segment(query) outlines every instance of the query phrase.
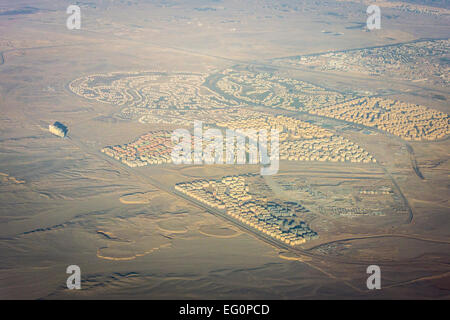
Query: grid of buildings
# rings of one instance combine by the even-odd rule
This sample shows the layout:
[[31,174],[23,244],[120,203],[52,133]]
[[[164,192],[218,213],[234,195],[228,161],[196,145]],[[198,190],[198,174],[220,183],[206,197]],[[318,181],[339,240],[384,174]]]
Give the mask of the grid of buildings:
[[449,134],[449,116],[442,112],[428,108],[424,106],[382,98],[362,98],[336,105],[317,109],[309,112],[322,116],[330,117],[360,124],[388,132],[407,140],[421,141],[424,140],[436,140],[444,138]]
[[131,167],[138,167],[150,164],[162,164],[171,162],[171,153],[172,149],[171,132],[166,130],[160,130],[147,133],[148,134],[143,135],[133,142],[125,145],[108,146],[102,149],[101,152]]
[[448,54],[450,47],[450,39],[443,40],[431,40],[408,43],[397,45],[332,52],[320,54],[294,57],[278,60],[278,63],[282,64],[306,66],[324,71],[334,71],[358,73],[370,75],[384,75],[405,80],[422,80],[431,81],[435,84],[448,85],[450,78],[450,67],[441,58]]
[[[242,106],[232,107],[222,109],[218,109],[213,112],[210,110],[165,110],[155,109],[151,110],[145,109],[140,109],[139,118],[139,122],[144,123],[171,125],[180,125],[186,127],[192,127],[194,121],[200,119],[204,124],[213,125],[217,123],[255,116],[257,113],[253,111],[246,109]],[[121,113],[128,112],[132,112],[127,110],[122,110]],[[129,107],[124,109],[130,109]]]
[[[315,161],[348,162],[369,163],[376,162],[375,158],[361,147],[345,138],[334,134],[330,131],[318,126],[296,119],[284,116],[272,116],[268,115],[262,116],[253,112],[241,111],[236,111],[233,116],[223,118],[221,122],[217,122],[215,126],[246,133],[245,153],[250,154],[250,142],[258,141],[258,130],[264,129],[268,131],[266,146],[269,153],[272,153],[270,129],[275,129],[279,130],[279,159],[291,161]],[[171,140],[171,130],[157,130],[144,135],[135,141],[126,145],[107,146],[100,151],[131,167],[172,163],[171,155],[173,144]],[[223,129],[223,156],[222,163],[226,163],[227,148],[230,144],[234,149],[237,142],[229,139]],[[209,147],[212,141],[203,140],[203,150]],[[193,159],[194,145],[194,139],[191,139],[191,159]],[[234,164],[237,160],[238,153],[234,152]],[[203,130],[209,129],[212,125],[204,125]],[[207,160],[204,153],[201,160]]]
[[318,126],[296,119],[284,116],[255,116],[249,118],[225,122],[217,123],[218,126],[233,129],[266,129],[269,133],[271,129],[277,129],[280,133],[280,142],[279,151],[281,160],[299,161],[320,161],[369,163],[376,162],[375,158],[361,147],[345,138],[334,134],[330,131]]
[[249,191],[249,187],[246,183],[246,176],[242,175],[240,176],[228,176],[224,177],[220,180],[197,180],[190,182],[176,183],[175,190],[209,206],[224,212],[232,218],[251,227],[257,231],[261,232],[279,241],[292,246],[298,245],[318,238],[318,234],[314,231],[303,221],[298,218],[298,214],[303,214],[310,211],[298,203],[290,202],[279,203],[274,201],[258,201]]

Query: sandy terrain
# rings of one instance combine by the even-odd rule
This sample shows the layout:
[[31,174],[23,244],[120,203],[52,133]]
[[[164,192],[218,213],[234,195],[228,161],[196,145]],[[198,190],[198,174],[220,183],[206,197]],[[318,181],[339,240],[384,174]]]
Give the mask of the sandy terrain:
[[[292,251],[277,246],[217,215],[206,207],[175,194],[172,187],[179,182],[259,172],[259,166],[212,166],[166,165],[131,168],[100,152],[102,147],[125,144],[150,131],[170,127],[123,118],[122,106],[84,98],[69,89],[70,81],[91,75],[123,71],[134,72],[149,70],[206,74],[211,84],[226,69],[271,73],[281,77],[311,82],[321,87],[347,94],[370,94],[424,105],[449,114],[450,91],[444,86],[359,74],[319,71],[304,67],[286,67],[273,60],[285,57],[406,42],[423,38],[448,38],[448,17],[440,14],[423,14],[383,6],[383,28],[374,32],[364,32],[365,6],[358,2],[333,1],[325,6],[311,0],[283,6],[278,2],[196,1],[168,2],[166,6],[138,2],[91,1],[82,5],[82,29],[70,31],[65,26],[67,1],[0,1],[0,299],[118,299],[211,299],[359,299],[405,298],[450,299],[449,139],[427,142],[410,142],[376,130],[302,112],[255,104],[246,106],[250,110],[287,115],[322,126],[360,145],[377,159],[377,164],[302,162],[281,162],[279,173],[266,179],[272,199],[302,201],[312,211],[305,219],[321,236]],[[70,264],[78,264],[82,272],[82,290],[67,291],[65,269]],[[382,290],[371,291],[366,288],[366,267],[375,263],[382,268]],[[335,214],[330,207],[361,208],[373,215],[351,217]],[[47,125],[61,120],[69,129],[68,137],[62,139],[49,133]],[[390,195],[360,195],[360,190],[372,191],[383,187],[393,189]],[[11,12],[28,6],[38,8],[30,13]],[[283,189],[283,184],[291,184],[292,190]]]

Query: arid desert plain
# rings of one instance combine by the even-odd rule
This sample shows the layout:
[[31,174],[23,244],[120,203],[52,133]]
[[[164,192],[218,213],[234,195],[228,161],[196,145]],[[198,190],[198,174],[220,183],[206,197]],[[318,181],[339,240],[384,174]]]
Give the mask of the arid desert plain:
[[[69,1],[0,0],[0,299],[450,299],[450,117],[450,7],[447,1],[401,0],[278,1],[264,0],[235,1],[205,0],[182,1],[94,0],[79,1],[81,28],[67,28]],[[261,164],[236,164],[174,163],[171,154],[174,130],[184,129],[192,132],[195,121],[201,121],[204,128],[225,133],[229,129],[279,130],[279,168],[274,175],[260,175]],[[66,267],[77,264],[81,270],[81,290],[68,290]],[[368,30],[366,8],[375,3],[381,10],[381,29]],[[381,271],[381,289],[369,290],[367,266],[378,265]]]

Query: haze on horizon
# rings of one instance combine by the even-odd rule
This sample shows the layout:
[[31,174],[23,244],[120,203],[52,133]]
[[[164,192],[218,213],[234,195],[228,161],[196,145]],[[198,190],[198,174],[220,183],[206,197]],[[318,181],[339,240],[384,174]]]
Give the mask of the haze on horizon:
[[[450,7],[447,1],[411,0],[268,1],[262,0],[238,1],[205,0],[183,1],[94,0],[90,1],[0,0],[0,299],[383,299],[448,299],[450,291],[449,143]],[[259,164],[174,164],[171,155],[174,146],[173,131],[181,129],[194,135],[194,121],[203,121],[202,136],[211,128],[226,138],[226,130],[277,130],[279,134],[279,169],[274,175],[261,175]],[[81,270],[81,290],[68,290],[66,268],[76,264]],[[370,290],[366,284],[370,264],[381,268],[381,290]],[[368,29],[368,6],[378,5],[381,15],[380,29]],[[80,29],[67,27],[71,4],[80,7]],[[201,142],[202,153],[212,145],[205,140]],[[247,145],[246,161],[252,155]],[[266,146],[275,144],[270,137]]]

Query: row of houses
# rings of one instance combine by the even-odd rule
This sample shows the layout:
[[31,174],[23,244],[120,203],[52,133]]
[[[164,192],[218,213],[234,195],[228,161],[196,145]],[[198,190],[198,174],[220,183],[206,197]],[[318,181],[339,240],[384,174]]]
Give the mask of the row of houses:
[[245,176],[228,176],[218,180],[197,180],[190,182],[183,182],[175,185],[175,190],[211,207],[222,211],[234,219],[251,227],[286,244],[295,246],[320,237],[305,222],[299,219],[299,214],[307,214],[309,211],[301,205],[293,202],[280,203],[273,201],[262,202],[255,199],[249,191],[249,187],[246,183]]

